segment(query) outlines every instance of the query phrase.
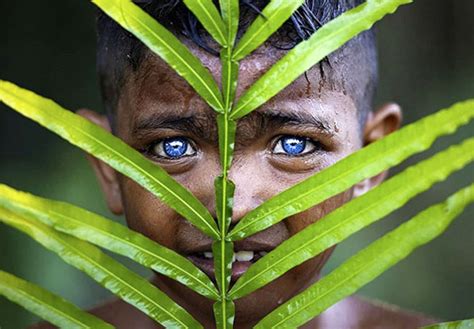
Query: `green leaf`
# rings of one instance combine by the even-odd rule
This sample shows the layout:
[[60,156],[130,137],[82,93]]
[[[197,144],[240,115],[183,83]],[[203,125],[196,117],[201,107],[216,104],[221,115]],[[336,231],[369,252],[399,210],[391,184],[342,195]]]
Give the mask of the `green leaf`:
[[139,263],[179,282],[191,289],[211,299],[217,300],[219,296],[218,292],[209,278],[186,258],[173,251],[160,245],[146,237],[120,224],[78,207],[66,203],[45,199],[15,190],[0,183],[0,206],[5,208],[19,216],[32,220],[37,220],[57,230],[87,241],[111,251],[134,260]]
[[219,115],[217,118],[218,131],[219,139],[219,146],[220,160],[223,172],[226,176],[230,168],[233,156],[234,147],[235,147],[236,126],[236,122],[231,120],[227,120],[226,115]]
[[233,243],[223,240],[219,241],[215,241],[212,246],[214,261],[215,273],[216,281],[221,292],[221,296],[225,296],[228,290],[229,285],[231,278],[233,252]]
[[304,2],[304,0],[272,0],[263,10],[261,15],[259,15],[247,30],[238,43],[233,55],[233,60],[241,60],[261,45],[289,19]]
[[214,315],[217,329],[229,329],[233,328],[233,325],[235,317],[235,306],[233,302],[229,300],[225,300],[223,303],[219,301],[215,303],[213,307],[214,311]]
[[267,201],[247,214],[228,235],[227,239],[239,240],[267,228],[289,216],[303,211],[325,200],[346,190],[361,180],[372,177],[385,170],[398,164],[410,156],[429,148],[437,137],[454,132],[459,127],[468,123],[474,116],[474,99],[456,104],[450,108],[433,114],[403,128],[349,156],[317,174],[299,183]]
[[376,188],[344,205],[285,241],[274,250],[259,260],[238,280],[229,293],[229,298],[236,299],[244,296],[271,282],[291,269],[336,244],[365,227],[382,218],[402,206],[416,195],[430,188],[434,183],[444,180],[451,174],[474,160],[474,138],[470,138],[461,144],[439,153],[431,158],[409,168],[383,183]]
[[237,33],[239,24],[239,0],[219,0],[222,16],[226,27],[227,35],[227,44],[229,48],[233,47]]
[[231,115],[231,118],[236,119],[244,116],[262,105],[295,80],[306,71],[361,32],[371,28],[374,23],[382,18],[387,14],[394,12],[398,6],[412,2],[412,0],[368,0],[361,5],[344,13],[337,18],[326,24],[307,40],[300,43],[290,51],[270,69],[253,85],[246,92],[239,100],[234,110]]
[[40,222],[30,220],[16,215],[0,206],[0,221],[25,233],[45,247],[59,255],[64,261],[84,272],[104,287],[128,303],[132,305],[159,323],[166,327],[172,326],[182,328],[203,328],[189,313],[149,282],[110,257],[89,243],[56,231]]
[[182,0],[185,4],[193,13],[197,17],[199,21],[210,35],[222,46],[227,47],[226,31],[226,27],[222,19],[218,10],[214,4],[212,0]]
[[234,316],[235,316],[234,305],[232,301],[227,299],[227,293],[231,279],[232,267],[232,261],[234,254],[233,247],[233,243],[224,240],[213,242],[212,248],[214,260],[215,276],[221,295],[220,300],[214,304],[214,312],[217,328],[232,328]]
[[82,328],[99,328],[103,329],[115,327],[86,312],[62,298],[36,285],[0,270],[0,296],[2,295],[11,301],[23,307],[29,311],[57,326],[77,329]]
[[412,219],[373,243],[345,262],[328,275],[302,293],[294,297],[273,311],[258,323],[254,328],[271,328],[298,327],[310,320],[338,301],[352,294],[361,287],[370,282],[398,262],[406,257],[416,248],[427,243],[442,233],[452,221],[456,217],[461,213],[466,206],[474,201],[474,184],[454,194],[444,202],[431,207],[420,213]]
[[222,169],[222,175],[217,178],[215,182],[216,200],[216,208],[220,231],[221,239],[224,239],[228,231],[230,224],[232,215],[233,201],[235,186],[232,181],[228,180],[227,175],[231,165],[233,154],[235,141],[236,125],[234,121],[227,120],[227,115],[219,115],[217,119],[219,139],[219,146],[220,158]]
[[464,320],[456,321],[441,323],[424,327],[419,329],[474,329],[474,319],[467,319],[469,320]]
[[121,140],[98,126],[85,119],[66,110],[51,100],[42,97],[6,81],[0,81],[0,100],[21,114],[35,121],[80,148],[106,163],[122,174],[129,177],[155,195],[205,233],[211,237],[218,238],[219,236],[215,221],[205,206],[161,168],[144,157]]
[[231,58],[232,54],[232,48],[226,48],[221,51],[222,75],[222,85],[223,95],[226,113],[230,113],[234,102],[238,81],[239,67],[239,63]]
[[225,238],[232,219],[233,198],[235,189],[235,186],[233,182],[228,180],[225,180],[223,176],[218,176],[215,181],[216,199],[216,208],[222,239]]
[[219,89],[214,79],[211,74],[203,65],[198,58],[195,57],[186,46],[181,43],[175,36],[139,7],[128,0],[90,0],[125,29],[134,35],[139,39],[151,50],[159,56],[190,84],[201,97],[215,110],[222,113],[224,110],[222,99]]

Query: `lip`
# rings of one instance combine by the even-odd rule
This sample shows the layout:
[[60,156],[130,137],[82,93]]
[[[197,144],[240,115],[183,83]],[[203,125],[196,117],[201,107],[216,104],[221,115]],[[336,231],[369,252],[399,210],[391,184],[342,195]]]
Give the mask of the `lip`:
[[[269,252],[277,247],[284,239],[279,240],[274,243],[270,243],[253,240],[251,236],[250,238],[243,240],[234,242],[234,252],[243,251],[253,251],[257,252],[260,251],[264,251]],[[189,255],[202,252],[206,252],[212,250],[212,240],[204,239],[200,239],[203,241],[198,241],[193,248],[180,248],[180,253],[182,254]]]
[[[215,278],[214,259],[205,259],[195,256],[188,256],[188,258],[199,268],[206,274],[208,275],[211,280],[215,282]],[[232,264],[231,282],[234,282],[244,274],[252,264],[250,261],[240,262],[237,261]]]
[[[207,275],[208,275],[211,280],[215,282],[215,277],[214,260],[197,256],[196,254],[186,256],[191,261]],[[231,282],[234,283],[247,271],[249,267],[261,258],[262,256],[255,252],[256,253],[252,261],[235,261],[232,263]]]
[[[232,265],[231,282],[233,283],[245,273],[251,265],[258,261],[262,257],[261,252],[270,252],[274,249],[289,237],[289,233],[284,225],[281,222],[263,231],[249,237],[245,239],[233,242],[233,248],[235,253],[242,251],[254,251],[254,258],[250,261],[234,261]],[[203,257],[203,253],[211,251],[213,241],[209,238],[189,225],[187,231],[183,230],[180,235],[186,238],[178,242],[178,252],[187,258],[207,275],[211,280],[215,281],[214,259]]]

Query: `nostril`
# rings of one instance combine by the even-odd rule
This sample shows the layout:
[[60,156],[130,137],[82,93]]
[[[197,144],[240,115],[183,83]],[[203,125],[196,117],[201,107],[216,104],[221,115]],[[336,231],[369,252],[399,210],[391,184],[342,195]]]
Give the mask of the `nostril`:
[[231,232],[237,224],[239,222],[237,221],[231,221],[229,228],[229,232]]

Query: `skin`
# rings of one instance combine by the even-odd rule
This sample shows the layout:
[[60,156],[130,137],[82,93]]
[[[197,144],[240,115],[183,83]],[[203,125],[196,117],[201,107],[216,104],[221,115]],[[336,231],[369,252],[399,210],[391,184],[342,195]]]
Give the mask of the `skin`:
[[[321,77],[319,68],[308,70],[308,79],[301,77],[262,107],[238,122],[234,161],[228,177],[236,184],[232,224],[236,223],[247,213],[271,197],[340,160],[348,155],[398,129],[401,121],[401,111],[397,104],[388,104],[369,114],[362,128],[359,122],[356,105],[350,94],[337,84],[326,84]],[[156,56],[148,54],[137,71],[129,74],[117,108],[115,134],[163,168],[197,197],[216,218],[214,180],[221,172],[219,158],[215,114],[185,81]],[[131,180],[117,173],[104,163],[90,157],[110,210],[116,214],[125,214],[129,227],[186,256],[196,252],[210,250],[211,240],[165,204]],[[246,297],[236,301],[236,328],[249,328],[270,311],[316,281],[322,268],[331,254],[332,248],[288,272],[277,280]],[[431,322],[427,319],[349,297],[307,324],[306,328],[369,328],[387,324],[397,324],[387,328],[408,328]],[[270,250],[288,238],[356,196],[364,193],[381,182],[386,174],[382,173],[306,211],[290,217],[270,228],[235,244],[235,250]],[[156,274],[153,282],[187,310],[207,328],[213,328],[212,303],[177,282]],[[158,328],[155,324],[140,312],[120,301],[114,301],[91,311],[120,328]],[[242,62],[237,97],[285,53],[264,47]],[[165,138],[179,136],[192,140],[193,154],[177,159],[166,159],[156,154],[154,146]],[[290,156],[277,151],[278,140],[285,135],[304,137],[312,141],[309,152],[300,156]],[[220,80],[220,60],[187,43],[191,49],[210,70],[216,81]],[[89,110],[80,110],[79,114],[111,131],[110,124],[105,116]]]

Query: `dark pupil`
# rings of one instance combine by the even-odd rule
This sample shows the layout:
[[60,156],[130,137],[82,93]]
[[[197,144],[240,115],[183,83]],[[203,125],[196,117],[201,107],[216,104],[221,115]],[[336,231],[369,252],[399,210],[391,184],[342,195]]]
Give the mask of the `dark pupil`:
[[168,157],[174,157],[174,158],[183,156],[186,152],[188,145],[187,141],[183,139],[177,138],[172,138],[174,139],[165,140],[164,143],[164,151]]
[[301,154],[305,148],[306,144],[306,140],[304,138],[294,137],[284,137],[282,140],[282,147],[287,154],[294,155]]

